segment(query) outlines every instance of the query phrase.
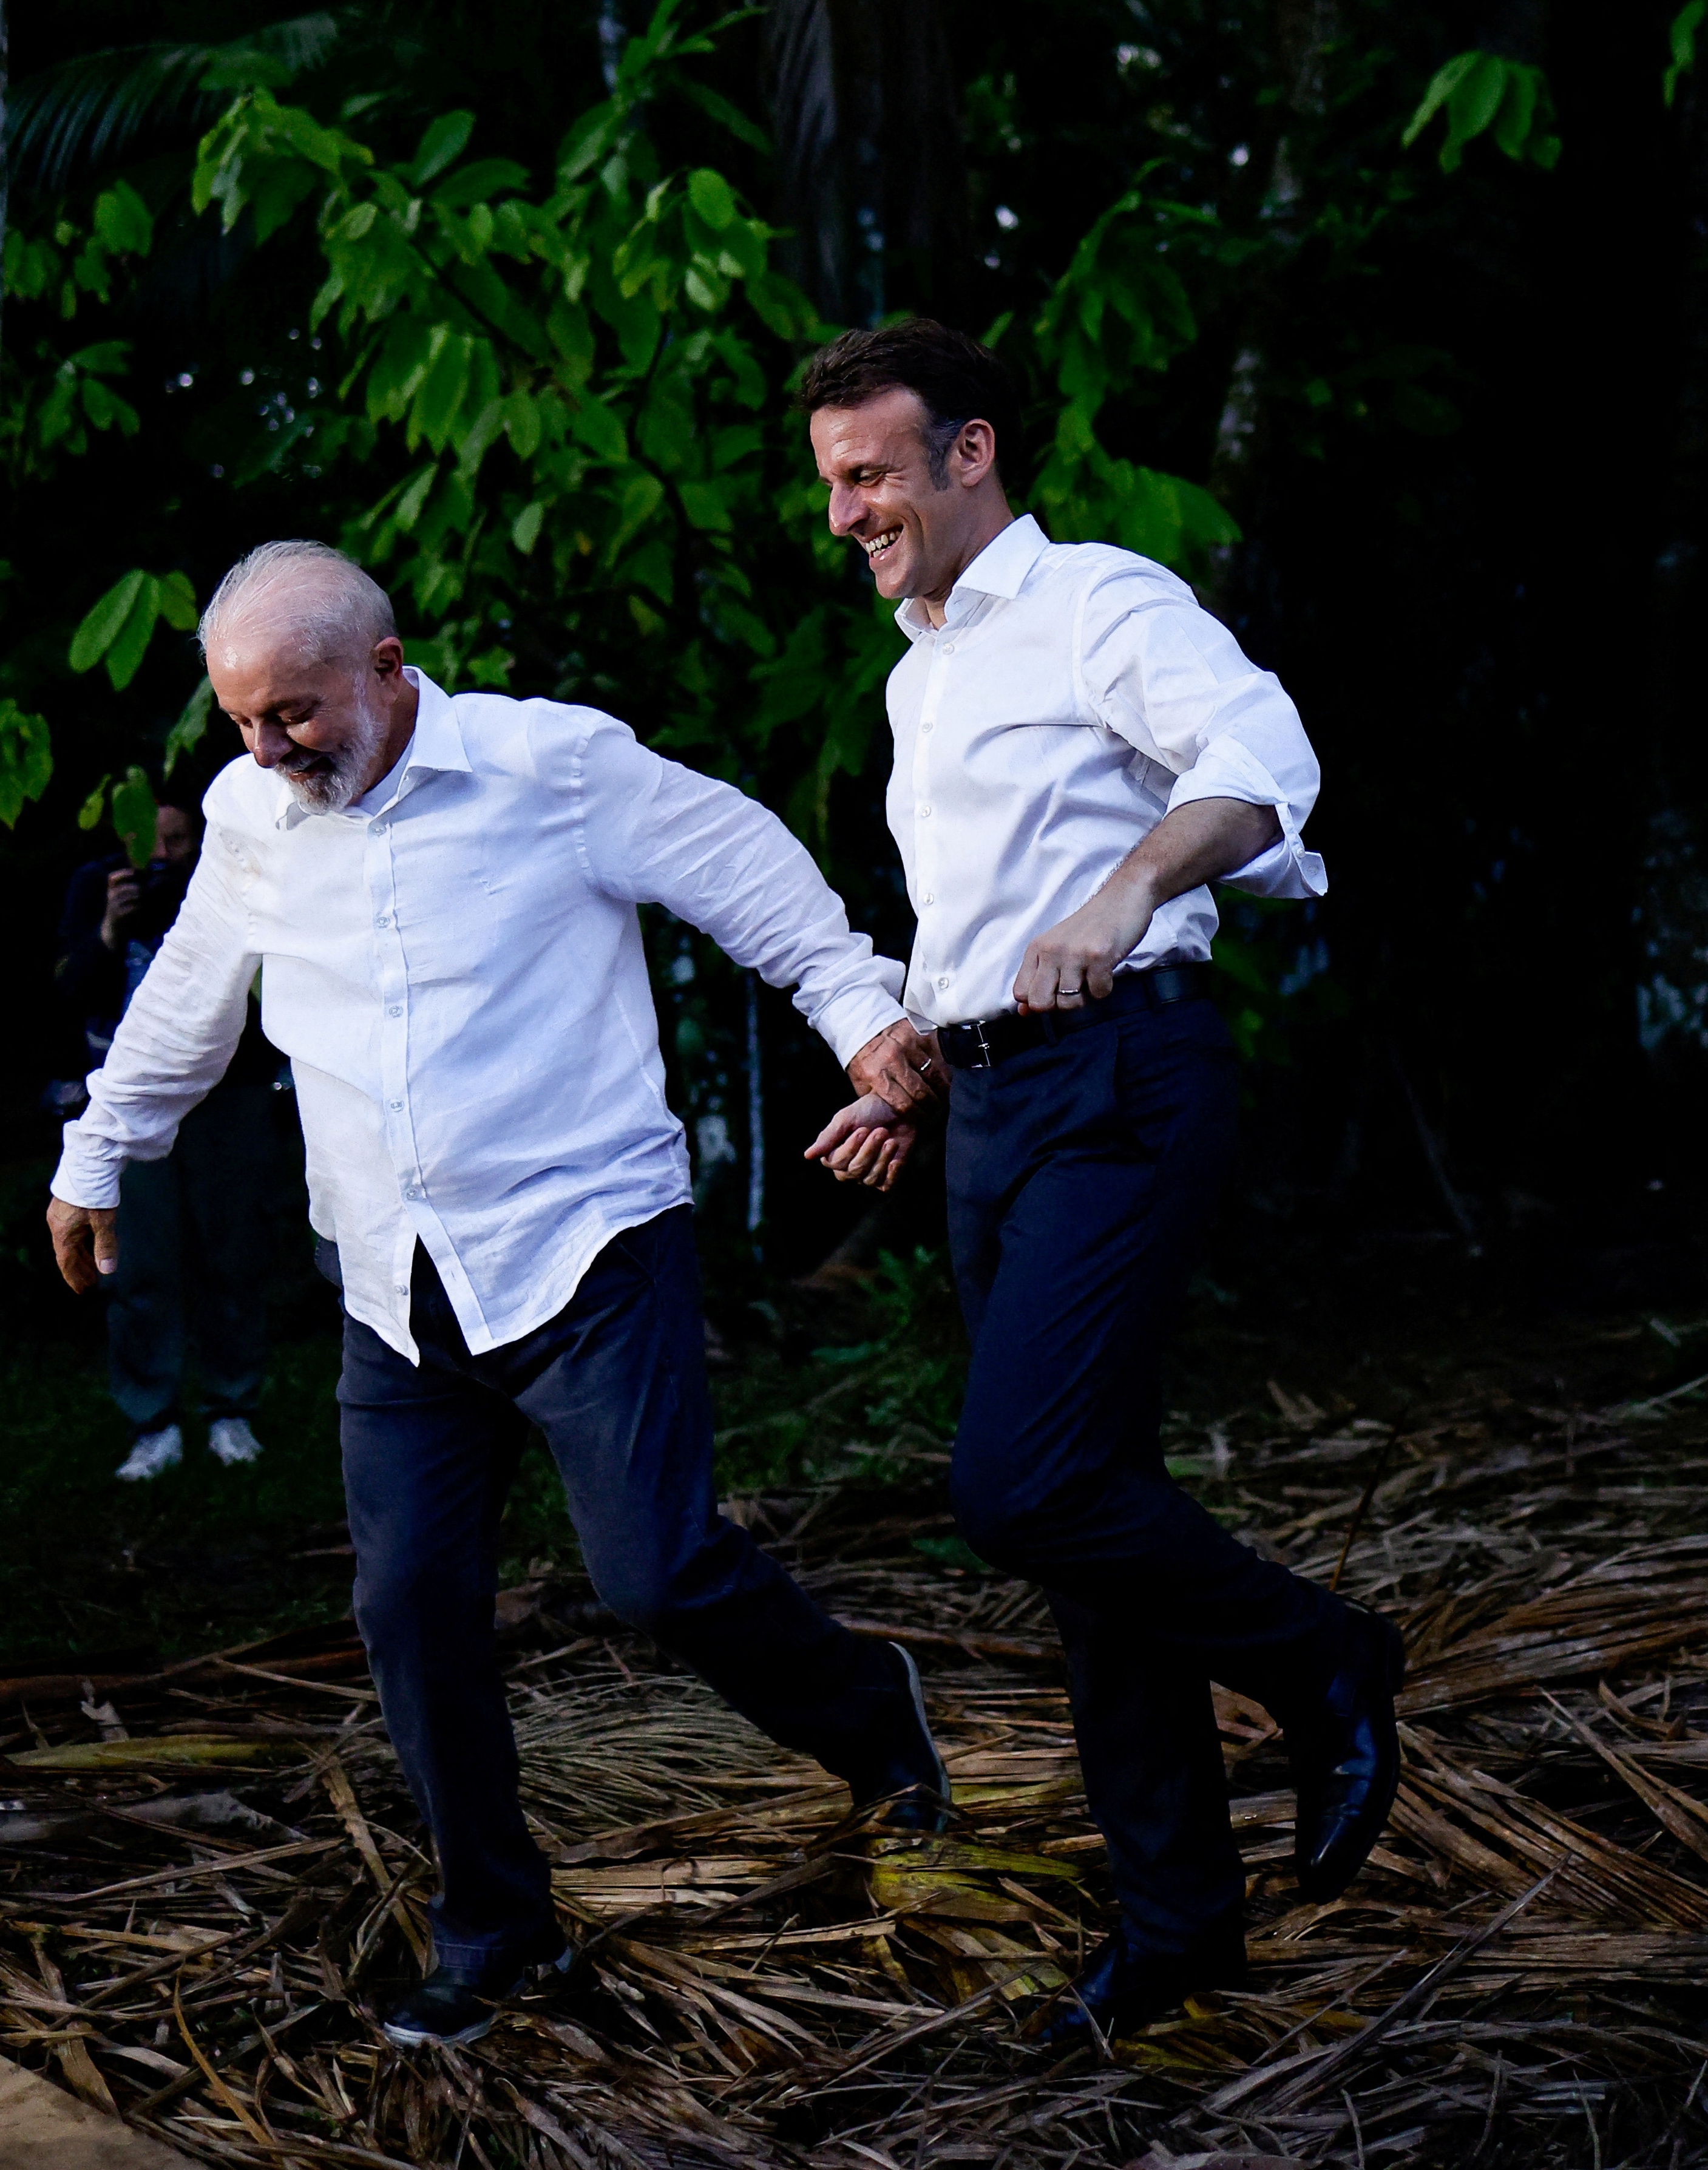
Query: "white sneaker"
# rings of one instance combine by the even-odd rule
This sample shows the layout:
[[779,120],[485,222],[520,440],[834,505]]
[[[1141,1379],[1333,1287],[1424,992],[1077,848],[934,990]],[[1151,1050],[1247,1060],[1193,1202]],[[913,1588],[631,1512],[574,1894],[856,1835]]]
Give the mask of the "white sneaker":
[[227,1467],[254,1462],[263,1451],[247,1419],[240,1417],[227,1417],[216,1419],[210,1427],[209,1445],[211,1451]]
[[127,1459],[115,1472],[120,1481],[132,1482],[151,1479],[182,1462],[183,1436],[179,1425],[174,1423],[138,1436]]

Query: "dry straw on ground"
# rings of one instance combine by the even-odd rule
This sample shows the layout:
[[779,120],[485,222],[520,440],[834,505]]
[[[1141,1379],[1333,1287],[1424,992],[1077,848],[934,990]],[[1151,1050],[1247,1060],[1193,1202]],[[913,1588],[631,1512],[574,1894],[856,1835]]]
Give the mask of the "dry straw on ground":
[[1024,2039],[1024,2023],[1097,1937],[1108,1900],[1101,1844],[1086,1820],[1057,1662],[1039,1601],[1023,1587],[945,1561],[947,1520],[909,1488],[750,1499],[737,1508],[848,1619],[905,1635],[922,1660],[960,1811],[944,1841],[899,1843],[848,1827],[842,1791],[771,1746],[563,1585],[513,1600],[507,1655],[528,1803],[584,1959],[563,1988],[524,2002],[467,2052],[403,2055],[385,2044],[372,2016],[423,1950],[428,1870],[356,1648],[338,1635],[275,1645],[57,1702],[51,1682],[24,1692],[0,1817],[0,2040],[8,2052],[210,2163],[617,2169],[672,2162],[902,2170],[962,2162],[1038,2170],[1246,2151],[1308,2162],[1673,2166],[1708,2160],[1703,1982],[1708,1973],[1708,1435],[1697,1393],[1583,1414],[1486,1392],[1387,1428],[1283,1392],[1198,1438],[1198,1480],[1220,1512],[1298,1566],[1332,1573],[1361,1499],[1344,1585],[1404,1620],[1414,1659],[1403,1701],[1407,1773],[1394,1822],[1364,1878],[1334,1905],[1295,1903],[1284,1766],[1261,1711],[1220,1699],[1237,1825],[1250,1872],[1254,1989],[1211,1998],[1098,2056],[1054,2061]]

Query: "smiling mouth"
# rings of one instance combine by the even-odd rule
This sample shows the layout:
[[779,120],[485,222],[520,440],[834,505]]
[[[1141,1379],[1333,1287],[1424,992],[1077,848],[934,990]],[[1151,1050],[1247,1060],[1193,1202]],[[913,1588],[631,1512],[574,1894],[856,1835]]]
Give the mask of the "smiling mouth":
[[874,563],[886,553],[900,538],[904,530],[899,526],[872,539],[860,538],[862,546],[868,558],[868,562]]

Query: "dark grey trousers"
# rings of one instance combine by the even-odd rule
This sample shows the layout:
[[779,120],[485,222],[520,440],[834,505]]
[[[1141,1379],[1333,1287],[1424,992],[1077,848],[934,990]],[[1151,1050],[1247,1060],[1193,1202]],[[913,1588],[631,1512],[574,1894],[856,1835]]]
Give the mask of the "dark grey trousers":
[[170,1421],[179,1408],[188,1346],[195,1350],[205,1408],[213,1416],[250,1414],[259,1399],[266,1357],[265,1297],[271,1235],[270,1205],[279,1158],[269,1086],[222,1086],[185,1119],[172,1153],[164,1161],[129,1163],[122,1175],[118,1221],[119,1265],[108,1290],[110,1391],[124,1414],[141,1430]]

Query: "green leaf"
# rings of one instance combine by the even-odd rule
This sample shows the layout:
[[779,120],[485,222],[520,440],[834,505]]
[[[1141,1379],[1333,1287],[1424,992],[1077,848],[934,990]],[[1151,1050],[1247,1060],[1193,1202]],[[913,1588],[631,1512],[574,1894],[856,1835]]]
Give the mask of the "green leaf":
[[424,131],[413,162],[403,170],[404,178],[418,190],[446,168],[461,155],[472,132],[476,118],[472,111],[458,110],[438,116]]
[[98,826],[104,813],[109,776],[104,774],[80,807],[76,818],[78,828],[85,831],[91,831]]
[[711,227],[721,232],[733,224],[739,212],[735,198],[727,181],[713,168],[699,168],[690,174],[687,185],[689,200],[695,211]]
[[578,179],[604,155],[619,126],[619,116],[615,104],[608,101],[583,114],[569,130],[558,152],[557,165],[559,181],[567,184]]
[[205,675],[169,731],[163,749],[163,775],[169,779],[180,755],[192,751],[204,736],[211,717],[213,697],[210,681]]
[[194,631],[199,615],[194,588],[188,575],[179,569],[156,578],[157,611],[174,630],[184,632]]
[[0,698],[0,821],[13,828],[26,801],[40,799],[51,778],[53,767],[49,727],[44,716],[24,711],[13,698]]
[[1669,32],[1670,64],[1663,76],[1663,102],[1670,110],[1674,101],[1680,76],[1695,67],[1696,35],[1708,10],[1708,0],[1687,0],[1687,3],[1672,22]]
[[1410,148],[1430,121],[1481,56],[1474,51],[1459,55],[1444,65],[1434,76],[1401,137],[1403,147]]
[[399,529],[407,533],[412,531],[419,519],[437,474],[436,466],[430,464],[420,470],[403,491],[398,500],[393,516]]
[[149,575],[140,569],[132,569],[115,584],[88,612],[74,632],[68,655],[70,668],[77,674],[88,671],[106,653],[130,616],[146,584],[152,585]]
[[618,505],[618,522],[606,548],[606,562],[613,562],[627,543],[650,521],[664,500],[665,489],[659,478],[645,469],[634,470],[626,484]]
[[134,867],[140,870],[148,864],[155,848],[157,808],[145,772],[134,763],[129,768],[125,780],[114,787],[111,796],[113,824]]
[[128,183],[121,179],[96,198],[93,213],[93,229],[102,242],[114,252],[147,254],[152,247],[154,222],[143,200]]
[[1492,132],[1497,146],[1509,158],[1517,160],[1524,156],[1538,98],[1539,78],[1529,70],[1514,68],[1508,71],[1502,101],[1493,123]]
[[627,460],[627,438],[621,419],[600,397],[588,394],[571,416],[571,430],[578,440],[597,455],[615,463]]
[[121,691],[132,681],[146,655],[159,612],[158,582],[152,576],[147,576],[122,625],[119,628],[104,654],[104,662],[114,690]]
[[542,432],[541,410],[537,401],[526,390],[519,388],[510,393],[504,406],[504,425],[516,457],[525,462],[532,460],[539,447]]
[[427,371],[412,407],[406,440],[411,448],[424,436],[435,453],[444,451],[469,382],[472,343],[467,337],[446,332]]
[[1454,90],[1448,101],[1449,147],[1470,142],[1489,128],[1503,104],[1508,78],[1508,63],[1493,54],[1479,53],[1476,63]]
[[1475,49],[1458,56],[1438,71],[1404,133],[1402,142],[1410,147],[1437,112],[1445,106],[1448,128],[1438,158],[1443,171],[1452,174],[1460,168],[1466,145],[1490,131],[1502,152],[1516,161],[1526,158],[1547,170],[1559,157],[1560,140],[1551,131],[1555,107],[1545,73],[1536,67]]
[[515,193],[527,185],[528,168],[506,158],[491,158],[470,163],[433,190],[431,200],[435,205],[449,209],[464,209],[499,195]]
[[537,542],[544,519],[545,505],[537,500],[527,505],[517,516],[512,526],[511,535],[514,546],[524,556],[531,554]]
[[693,526],[704,532],[727,532],[734,528],[727,485],[714,481],[686,480],[679,484],[678,492],[686,516]]
[[765,155],[771,155],[773,147],[770,138],[760,126],[720,94],[690,77],[679,74],[672,85],[674,90],[696,104],[742,142]]

